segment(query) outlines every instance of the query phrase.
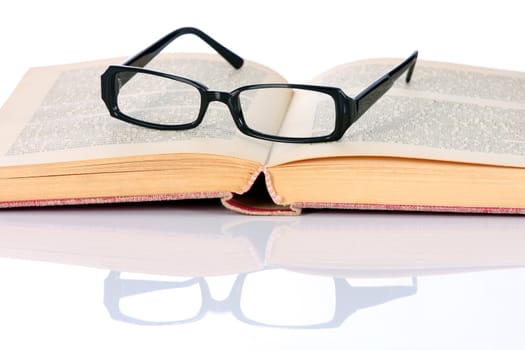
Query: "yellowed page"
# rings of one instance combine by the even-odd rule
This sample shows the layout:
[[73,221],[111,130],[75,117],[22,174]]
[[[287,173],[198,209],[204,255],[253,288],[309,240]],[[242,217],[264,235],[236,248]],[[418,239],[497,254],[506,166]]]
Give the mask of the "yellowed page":
[[[227,106],[220,103],[211,103],[201,125],[194,129],[181,131],[162,131],[149,129],[129,124],[111,117],[100,96],[100,76],[110,63],[120,63],[124,59],[113,59],[67,65],[37,68],[29,71],[13,94],[0,111],[0,166],[43,163],[138,155],[176,153],[205,153],[236,157],[263,163],[267,157],[271,143],[245,136],[238,131]],[[214,90],[231,91],[243,85],[267,82],[284,82],[284,78],[267,67],[248,61],[238,71],[217,55],[201,54],[167,54],[155,58],[146,68],[157,70],[197,80]],[[280,103],[266,103],[268,112],[281,114],[289,102],[285,99]]]
[[[457,161],[525,167],[525,73],[418,60],[411,82],[407,85],[401,76],[394,87],[363,115],[346,133],[340,141],[313,145],[295,144],[275,144],[267,164],[274,165],[300,159],[339,156],[394,156]],[[378,59],[358,62],[339,66],[318,76],[312,83],[339,87],[349,96],[355,96],[371,83],[399,63],[401,59]],[[313,129],[321,127],[324,120],[318,116],[320,108],[309,106],[310,101],[294,100],[290,109],[283,125],[283,134],[288,132],[285,128],[304,128],[306,124]]]

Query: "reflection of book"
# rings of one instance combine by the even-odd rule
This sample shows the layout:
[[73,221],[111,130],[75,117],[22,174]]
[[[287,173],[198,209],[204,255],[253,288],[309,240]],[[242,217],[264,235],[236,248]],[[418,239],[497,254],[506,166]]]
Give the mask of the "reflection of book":
[[[523,137],[525,114],[525,74],[457,65],[418,61],[411,83],[399,82],[350,129],[341,141],[315,145],[271,143],[243,136],[236,129],[225,106],[211,106],[201,126],[185,131],[157,131],[129,125],[109,117],[100,98],[99,75],[111,61],[100,61],[81,64],[31,69],[0,112],[0,207],[220,197],[228,208],[255,213],[294,213],[305,207],[421,210],[525,213],[525,144]],[[235,70],[215,56],[201,55],[167,55],[153,60],[148,67],[193,78],[215,89],[230,91],[241,85],[268,82],[285,82],[283,78],[268,68],[249,62],[240,70]],[[315,78],[313,83],[340,87],[349,95],[353,95],[401,60],[367,60],[337,67]],[[282,113],[284,127],[315,129],[323,126],[323,104],[315,105],[315,101],[292,98],[295,112]],[[286,110],[291,98],[268,101],[254,96],[251,105],[264,119],[269,113]],[[248,191],[255,184],[267,186],[273,203],[267,206]]]
[[379,276],[427,274],[525,265],[525,224],[519,216],[507,221],[500,217],[496,220],[490,220],[486,217],[459,217],[450,216],[429,218],[419,216],[401,217],[389,216],[378,220],[372,215],[361,215],[351,221],[337,220],[328,226],[302,225],[289,226],[283,225],[274,230],[273,235],[275,244],[268,248],[271,253],[270,263],[280,266],[284,265],[293,270],[321,273],[328,270],[334,276]]
[[[79,265],[119,271],[129,271],[156,274],[179,275],[212,275],[245,272],[258,269],[261,263],[253,251],[249,240],[242,236],[230,237],[222,235],[220,229],[225,220],[195,220],[195,216],[191,215],[175,220],[170,220],[170,215],[160,215],[144,209],[135,211],[132,209],[128,211],[111,211],[111,216],[107,217],[103,214],[95,215],[90,211],[67,210],[55,213],[46,212],[41,216],[34,216],[30,224],[15,218],[11,221],[2,218],[0,226],[0,256],[4,257]],[[152,224],[152,215],[157,218]]]
[[27,223],[14,216],[3,216],[0,226],[0,257],[35,260],[72,264],[122,271],[181,276],[207,276],[249,272],[271,267],[277,267],[313,274],[344,277],[410,275],[518,266],[525,266],[525,222],[518,217],[440,216],[369,214],[354,214],[351,219],[332,215],[329,226],[324,215],[310,215],[306,221],[301,218],[240,218],[229,215],[214,215],[208,220],[199,220],[194,211],[172,220],[171,208],[156,208],[155,223],[151,221],[152,212],[143,208],[113,210],[111,216],[104,215],[104,210],[97,211],[74,209],[34,217],[32,223]]

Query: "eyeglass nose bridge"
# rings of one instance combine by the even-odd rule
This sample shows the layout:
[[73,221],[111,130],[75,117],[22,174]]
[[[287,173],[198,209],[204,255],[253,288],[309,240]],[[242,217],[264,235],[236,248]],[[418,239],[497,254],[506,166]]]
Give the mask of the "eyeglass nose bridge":
[[208,102],[211,102],[216,101],[224,103],[228,105],[230,100],[232,96],[230,93],[221,91],[207,91],[207,96]]
[[238,93],[233,92],[233,93],[221,91],[207,90],[206,93],[206,108],[204,109],[204,113],[210,102],[220,102],[226,104],[230,112],[234,122],[238,128],[242,133],[247,133],[246,129],[246,125],[243,119],[239,101],[238,98]]

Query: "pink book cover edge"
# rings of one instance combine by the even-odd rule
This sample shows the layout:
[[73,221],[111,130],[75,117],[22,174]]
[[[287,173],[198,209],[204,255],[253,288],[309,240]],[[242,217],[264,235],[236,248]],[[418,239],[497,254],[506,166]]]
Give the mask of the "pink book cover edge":
[[186,193],[132,196],[116,196],[100,197],[29,200],[0,202],[0,208],[33,207],[54,206],[119,203],[130,202],[143,202],[177,200],[192,199],[220,198],[223,205],[227,208],[234,211],[245,214],[258,215],[297,215],[301,213],[302,209],[328,209],[402,211],[431,212],[466,213],[505,214],[525,214],[525,208],[485,207],[447,206],[417,205],[379,204],[347,203],[313,202],[298,202],[288,206],[278,206],[270,208],[266,208],[247,205],[232,198],[232,194],[228,192],[197,192],[193,193]]
[[306,202],[297,202],[291,206],[298,209],[310,208],[323,209],[336,209],[359,210],[371,210],[394,211],[438,212],[457,213],[503,214],[525,214],[525,208],[488,207],[450,206],[417,205],[384,204],[347,203]]
[[229,192],[195,192],[191,193],[182,193],[168,194],[146,195],[122,196],[93,197],[79,198],[48,199],[36,200],[7,201],[0,202],[0,208],[32,207],[55,206],[74,205],[97,204],[126,203],[124,202],[141,202],[164,201],[173,200],[196,199],[219,198],[223,198],[231,196]]

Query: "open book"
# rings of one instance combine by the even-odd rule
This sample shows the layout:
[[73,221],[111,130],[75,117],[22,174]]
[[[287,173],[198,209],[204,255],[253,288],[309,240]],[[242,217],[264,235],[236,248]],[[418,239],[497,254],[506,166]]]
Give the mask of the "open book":
[[[226,106],[212,102],[201,125],[191,130],[171,131],[154,130],[128,124],[110,117],[100,97],[100,76],[108,64],[122,62],[118,59],[30,69],[0,112],[0,207],[32,206],[205,198],[220,198],[226,207],[242,212],[256,214],[297,214],[303,208],[341,208],[509,213],[525,213],[525,73],[423,61],[418,60],[410,85],[401,80],[354,124],[339,141],[315,144],[290,144],[264,141],[241,134],[237,129]],[[197,80],[216,90],[231,91],[243,84],[287,82],[281,75],[259,64],[246,61],[242,69],[236,70],[218,56],[205,54],[163,54],[153,60],[147,67]],[[311,83],[339,87],[351,97],[398,63],[400,59],[372,59],[341,65],[317,76]],[[270,101],[254,96],[250,106],[263,119],[266,114],[282,111],[282,128],[297,127],[314,129],[323,127],[323,104],[287,96]],[[164,103],[169,107],[170,100],[158,100],[155,108]]]

